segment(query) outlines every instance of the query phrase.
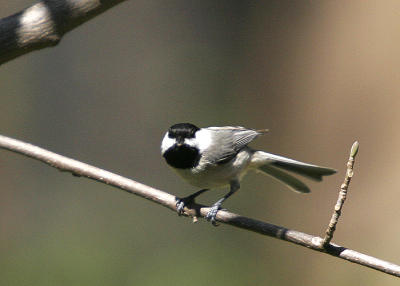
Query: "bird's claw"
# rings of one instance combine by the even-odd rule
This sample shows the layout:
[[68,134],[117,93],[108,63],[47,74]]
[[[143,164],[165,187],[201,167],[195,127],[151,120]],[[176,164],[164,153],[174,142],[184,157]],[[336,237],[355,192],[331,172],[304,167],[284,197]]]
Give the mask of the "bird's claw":
[[184,199],[177,198],[176,201],[176,209],[178,216],[180,216],[184,213],[184,209],[187,203]]
[[206,220],[211,222],[213,226],[217,226],[219,225],[216,220],[216,216],[218,211],[220,210],[221,206],[218,204],[214,204],[210,209],[205,218]]
[[207,189],[203,189],[193,194],[183,198],[180,198],[176,197],[176,210],[179,216],[183,215],[185,206],[189,206],[194,203],[195,203],[195,198],[201,194],[209,190]]

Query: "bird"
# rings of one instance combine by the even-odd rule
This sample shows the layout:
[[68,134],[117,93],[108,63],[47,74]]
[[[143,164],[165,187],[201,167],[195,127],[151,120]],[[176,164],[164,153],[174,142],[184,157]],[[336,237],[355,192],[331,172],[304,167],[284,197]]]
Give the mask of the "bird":
[[302,181],[287,172],[296,174],[315,181],[321,181],[323,176],[335,174],[336,170],[298,161],[251,148],[247,145],[260,136],[268,132],[267,129],[256,130],[238,126],[208,127],[200,128],[190,123],[178,123],[171,126],[164,135],[161,144],[161,154],[165,159],[167,164],[179,174],[185,181],[201,190],[182,198],[176,198],[176,206],[178,215],[183,215],[184,207],[192,204],[197,196],[211,189],[225,187],[229,187],[229,191],[212,205],[205,218],[213,224],[217,225],[216,216],[223,203],[240,188],[240,181],[248,171],[253,170],[261,172],[274,178],[283,183],[290,189],[299,193],[309,193],[310,189]]

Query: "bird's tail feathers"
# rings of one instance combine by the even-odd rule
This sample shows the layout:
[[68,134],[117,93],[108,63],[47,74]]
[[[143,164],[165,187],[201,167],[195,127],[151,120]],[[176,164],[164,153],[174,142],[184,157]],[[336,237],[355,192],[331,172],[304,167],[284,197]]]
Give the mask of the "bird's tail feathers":
[[317,181],[321,181],[323,176],[327,175],[331,175],[337,172],[333,169],[305,163],[269,153],[262,151],[256,151],[253,155],[252,163],[256,168],[273,177],[285,183],[290,187],[296,191],[301,192],[309,192],[308,187],[296,178],[282,171],[282,170],[291,172],[308,178]]
[[286,185],[293,191],[301,193],[308,193],[311,191],[310,190],[307,185],[306,185],[298,179],[291,175],[287,173],[269,165],[263,165],[257,169],[261,171],[275,179],[279,180],[280,181]]

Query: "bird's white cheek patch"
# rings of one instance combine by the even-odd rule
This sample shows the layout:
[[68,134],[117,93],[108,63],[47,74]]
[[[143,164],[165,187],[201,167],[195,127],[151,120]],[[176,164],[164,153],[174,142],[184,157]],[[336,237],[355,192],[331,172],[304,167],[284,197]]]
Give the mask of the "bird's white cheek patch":
[[162,141],[161,148],[161,152],[162,154],[166,151],[172,146],[175,144],[175,139],[171,138],[168,137],[168,133],[166,133]]
[[199,150],[202,152],[208,148],[211,144],[212,139],[211,134],[212,136],[211,131],[204,129],[203,129],[196,132],[196,139]]

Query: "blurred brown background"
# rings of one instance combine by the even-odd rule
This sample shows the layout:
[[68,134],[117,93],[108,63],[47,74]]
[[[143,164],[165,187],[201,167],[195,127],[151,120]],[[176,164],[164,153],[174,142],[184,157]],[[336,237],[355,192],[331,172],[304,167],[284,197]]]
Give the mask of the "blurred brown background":
[[[183,195],[195,191],[170,170],[160,156],[159,145],[164,132],[173,123],[189,121],[200,126],[241,125],[252,128],[268,128],[272,131],[251,146],[297,159],[336,168],[340,172],[318,184],[309,182],[313,192],[308,195],[298,195],[287,190],[284,186],[261,175],[249,174],[242,183],[242,189],[224,205],[231,210],[238,213],[313,234],[322,235],[330,217],[344,173],[350,147],[354,140],[360,140],[360,151],[348,200],[333,242],[400,264],[400,231],[399,184],[396,180],[399,172],[400,114],[400,3],[396,1],[369,2],[365,1],[276,1],[265,3],[253,1],[183,1],[127,1],[66,35],[57,47],[32,53],[1,66],[0,133],[27,141],[61,154],[84,161],[178,195]],[[194,224],[159,206],[104,185],[59,172],[43,164],[10,152],[0,151],[0,285],[204,285],[398,285],[397,279],[351,263],[267,237],[225,226],[214,228],[204,221]],[[28,0],[0,2],[0,17],[8,16],[31,4]],[[211,203],[226,190],[219,190],[205,195],[199,202]]]

